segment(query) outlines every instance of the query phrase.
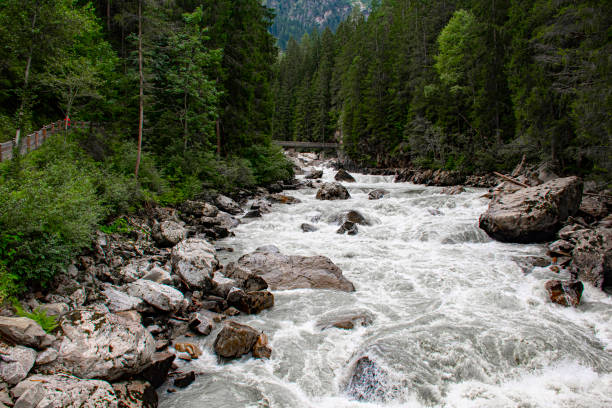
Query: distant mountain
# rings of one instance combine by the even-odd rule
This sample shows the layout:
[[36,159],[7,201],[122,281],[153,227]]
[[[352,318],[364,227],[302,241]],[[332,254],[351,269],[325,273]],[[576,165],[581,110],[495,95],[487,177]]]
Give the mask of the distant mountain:
[[290,37],[292,37],[298,40],[306,33],[311,32],[313,28],[324,29],[322,28],[329,27],[333,30],[349,15],[354,6],[358,6],[366,13],[372,0],[264,0],[267,6],[275,10],[276,16],[275,21],[270,31],[278,40],[279,46],[284,50]]

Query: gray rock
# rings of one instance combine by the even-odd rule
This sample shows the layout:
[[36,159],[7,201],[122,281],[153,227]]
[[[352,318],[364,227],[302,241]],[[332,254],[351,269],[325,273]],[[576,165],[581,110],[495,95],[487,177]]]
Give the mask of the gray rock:
[[313,170],[309,172],[305,175],[306,180],[307,179],[319,179],[323,177],[323,171],[321,170]]
[[491,201],[488,210],[480,217],[479,226],[493,238],[505,242],[518,242],[523,243],[544,241],[553,238],[563,222],[577,211],[582,197],[582,181],[576,177],[556,179],[535,187],[524,188],[514,193],[501,196]]
[[185,214],[197,217],[215,217],[218,213],[218,209],[214,206],[208,203],[201,201],[186,201],[180,206],[180,210]]
[[187,237],[187,231],[184,226],[174,221],[163,221],[163,222],[155,224],[152,229],[152,237],[159,247],[172,247]]
[[102,292],[102,293],[106,299],[106,305],[111,312],[120,312],[132,310],[143,310],[145,306],[143,301],[141,298],[130,295],[121,291],[117,288],[111,285],[107,285]]
[[168,285],[172,285],[173,280],[169,272],[162,268],[156,265],[151,268],[141,279],[150,280],[161,284]]
[[256,252],[242,256],[238,261],[237,265],[247,269],[252,273],[262,277],[273,290],[282,290],[303,288],[322,289],[333,289],[343,291],[355,291],[354,285],[343,276],[342,272],[329,258],[322,256],[307,257],[303,256],[289,256],[276,252]]
[[213,345],[215,352],[220,356],[226,358],[238,358],[241,356],[250,352],[257,341],[260,333],[251,327],[231,321],[225,324],[223,328],[219,333]]
[[158,396],[156,390],[149,382],[136,380],[113,383],[112,387],[118,400],[118,404],[120,408],[157,408],[158,404]]
[[13,396],[17,399],[14,408],[98,408],[102,407],[109,408],[118,408],[118,400],[110,384],[104,381],[96,380],[83,380],[72,376],[60,374],[46,376],[42,375],[34,375],[21,382],[12,390]]
[[215,218],[215,223],[221,227],[228,229],[228,230],[236,227],[240,224],[240,220],[227,213],[223,212],[220,212]]
[[348,191],[342,184],[334,182],[335,183],[327,183],[323,184],[316,194],[316,198],[320,200],[345,200],[351,198],[351,197]]
[[596,228],[598,229],[581,230],[574,233],[573,238],[576,244],[572,252],[573,259],[571,269],[572,273],[581,280],[589,283],[601,289],[612,284],[612,229],[604,228]]
[[130,283],[142,278],[148,270],[150,265],[149,261],[145,259],[133,259],[126,265],[118,269],[115,273],[116,278],[115,281],[122,283]]
[[604,218],[608,213],[607,207],[604,201],[600,198],[592,196],[585,195],[582,199],[579,209],[581,214],[588,218],[592,220],[598,220]]
[[213,328],[213,324],[211,319],[203,313],[195,313],[190,319],[189,326],[195,331],[199,334],[206,336],[210,334]]
[[40,305],[40,309],[45,311],[50,316],[60,317],[69,312],[70,308],[68,304],[61,302],[56,303],[49,303]]
[[80,309],[71,312],[60,320],[60,327],[64,334],[59,345],[59,355],[56,361],[47,366],[52,370],[62,369],[81,378],[97,378],[109,380],[114,380],[126,375],[135,374],[141,371],[148,365],[155,350],[155,341],[147,330],[139,323],[108,313],[103,313]]
[[215,272],[212,280],[213,284],[212,288],[211,293],[222,298],[226,298],[228,294],[233,287],[237,287],[242,285],[238,281],[226,277],[219,272]]
[[239,204],[230,198],[223,195],[218,195],[215,201],[219,209],[233,215],[237,215],[242,213],[243,211]]
[[56,360],[59,355],[58,351],[55,349],[50,347],[45,350],[38,355],[36,359],[36,365],[41,365],[48,364]]
[[345,221],[336,232],[337,234],[341,234],[356,235],[358,232],[358,228],[356,224],[352,222],[348,221]]
[[318,230],[319,229],[312,225],[307,223],[303,223],[300,227],[303,232],[314,232]]
[[142,279],[127,285],[127,291],[130,296],[142,299],[150,305],[160,310],[168,312],[173,312],[177,311],[182,307],[184,297],[182,293],[176,289],[170,286],[161,284],[150,280]]
[[382,189],[378,189],[371,191],[368,195],[368,199],[371,200],[376,200],[381,199],[385,196],[389,194],[389,191]]
[[[249,270],[240,266],[235,263],[230,263],[225,268],[225,273],[235,283],[228,291],[224,297],[226,297],[230,290],[234,287],[240,288],[248,292],[251,291],[257,291],[267,289],[268,285],[265,279],[253,273]],[[260,252],[258,247],[257,253]],[[273,253],[279,253],[278,251]]]
[[8,317],[0,316],[0,334],[15,343],[35,348],[40,348],[41,346],[48,345],[50,339],[47,334],[38,323],[31,319],[24,317]]
[[264,310],[274,306],[274,298],[273,294],[267,291],[260,291],[246,292],[238,288],[234,288],[228,293],[227,300],[228,304],[236,308],[240,311],[247,314],[256,314]]
[[184,283],[192,289],[201,289],[210,290],[212,287],[212,279],[213,273],[219,263],[216,257],[216,252],[213,246],[203,239],[191,238],[181,242],[174,247],[172,251],[171,260],[173,272],[180,276]]
[[335,180],[338,181],[350,182],[354,182],[356,181],[353,176],[343,169],[340,169],[334,177]]
[[7,384],[14,385],[22,381],[26,377],[36,361],[37,352],[33,349],[18,345],[13,348],[0,342],[0,376]]
[[385,401],[387,392],[385,385],[387,383],[388,373],[384,370],[380,368],[378,364],[366,356],[357,360],[350,380],[346,390],[348,395],[357,400],[362,401]]

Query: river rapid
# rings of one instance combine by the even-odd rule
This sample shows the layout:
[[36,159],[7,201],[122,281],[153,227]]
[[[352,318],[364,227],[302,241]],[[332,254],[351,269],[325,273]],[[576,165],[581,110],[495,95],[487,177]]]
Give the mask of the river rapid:
[[[496,243],[478,228],[478,218],[488,205],[482,190],[473,189],[456,196],[443,195],[440,188],[393,182],[393,177],[356,175],[357,183],[344,183],[353,198],[345,201],[317,201],[315,188],[285,192],[303,201],[295,205],[274,204],[272,212],[258,219],[246,220],[234,230],[236,236],[217,242],[218,246],[234,247],[235,253],[219,252],[223,264],[264,245],[276,245],[283,254],[328,256],[357,288],[353,293],[318,290],[274,291],[275,306],[257,315],[239,316],[235,319],[267,333],[273,353],[270,360],[259,360],[248,357],[220,364],[211,348],[218,330],[198,341],[205,354],[195,361],[178,363],[183,370],[201,373],[190,387],[168,394],[166,386],[160,389],[160,408],[314,407],[501,407],[534,408],[538,407],[597,408],[612,407],[612,298],[585,283],[582,305],[575,310],[550,303],[544,289],[545,280],[568,277],[545,268],[523,269],[520,264],[531,257],[545,255],[544,246]],[[368,402],[353,400],[346,391],[356,361],[366,355],[380,367],[385,393]],[[373,225],[360,227],[356,236],[335,234],[339,225],[328,221],[343,210],[359,210]],[[356,314],[368,316],[373,324],[349,330],[321,327],[336,317]],[[381,200],[368,200],[368,192],[381,187],[391,192]],[[304,234],[300,229],[301,223],[311,223],[320,230]],[[324,181],[332,181],[335,172],[325,167]]]

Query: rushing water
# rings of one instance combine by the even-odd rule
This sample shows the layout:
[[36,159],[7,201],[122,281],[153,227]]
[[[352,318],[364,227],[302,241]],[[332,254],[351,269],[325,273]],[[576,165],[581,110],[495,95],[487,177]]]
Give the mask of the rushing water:
[[[347,293],[323,290],[275,291],[275,307],[254,316],[238,316],[237,320],[267,333],[274,353],[268,362],[247,357],[227,363],[219,363],[211,347],[217,332],[199,341],[205,355],[190,363],[180,362],[181,368],[202,373],[190,387],[171,394],[161,388],[161,408],[222,407],[502,407],[533,408],[538,407],[597,408],[612,407],[612,298],[586,284],[582,305],[576,309],[559,307],[548,300],[543,286],[547,279],[565,277],[540,267],[526,274],[520,266],[520,258],[545,255],[543,246],[496,243],[477,227],[478,216],[487,208],[480,189],[453,196],[443,195],[440,188],[392,182],[391,177],[356,175],[357,183],[346,184],[353,198],[345,201],[317,201],[314,188],[287,193],[303,201],[296,205],[274,205],[273,212],[260,219],[248,220],[234,230],[236,235],[218,244],[235,248],[235,253],[220,253],[224,264],[267,243],[275,245],[285,254],[329,256],[344,272],[345,276],[355,284],[356,292]],[[345,393],[356,360],[367,355],[385,372],[386,400],[356,402]],[[371,221],[372,226],[360,226],[357,236],[337,235],[338,225],[326,222],[341,211],[357,209]],[[321,329],[322,322],[357,313],[372,317],[372,325],[351,330]],[[368,200],[367,193],[376,188],[385,188],[392,194],[380,200]],[[299,227],[304,222],[315,224],[320,230],[304,234]],[[324,178],[330,181],[334,173],[326,168]]]

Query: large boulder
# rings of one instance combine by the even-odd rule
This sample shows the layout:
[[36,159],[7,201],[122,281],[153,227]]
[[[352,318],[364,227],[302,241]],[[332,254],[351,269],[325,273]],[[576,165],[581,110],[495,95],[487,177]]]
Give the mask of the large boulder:
[[223,328],[219,333],[213,345],[215,352],[220,356],[226,358],[238,358],[243,355],[249,353],[258,340],[260,333],[256,330],[249,326],[230,321],[225,324]]
[[143,370],[150,362],[155,349],[155,341],[147,330],[139,323],[125,319],[114,314],[82,309],[78,309],[64,316],[60,321],[60,327],[64,335],[59,346],[59,354],[57,360],[50,364],[52,371],[60,369],[73,374],[81,378],[97,378],[109,380],[114,380],[126,375],[135,374]]
[[480,218],[479,225],[484,230],[494,239],[506,242],[517,242],[521,243],[538,242],[552,239],[564,221],[570,216],[576,213],[580,204],[582,195],[582,181],[576,177],[567,177],[553,180],[539,186],[524,188],[513,193],[499,196],[491,202],[488,209]]
[[341,270],[328,258],[323,256],[290,256],[281,254],[276,248],[263,248],[264,250],[242,256],[238,261],[238,265],[263,278],[272,290],[283,290],[304,288],[321,289],[332,289],[349,292],[355,290],[353,284],[344,277]]
[[187,237],[187,229],[182,225],[174,221],[169,220],[159,223],[155,223],[152,229],[152,237],[159,247],[172,247]]
[[14,347],[11,347],[3,343],[0,343],[0,378],[7,383],[14,386],[25,378],[34,365],[38,353],[33,349],[18,345]]
[[340,169],[336,174],[334,178],[337,181],[351,182],[355,182],[356,181],[354,177],[345,170],[344,169]]
[[146,381],[156,388],[160,387],[167,379],[170,369],[171,369],[175,359],[175,355],[169,352],[158,352],[153,355],[149,364],[146,369],[139,373],[138,378],[142,379]]
[[215,200],[217,207],[223,211],[233,215],[237,215],[242,213],[243,211],[239,204],[230,198],[223,195],[219,195]]
[[162,311],[169,312],[174,312],[180,309],[183,303],[184,297],[182,293],[173,287],[145,279],[141,279],[127,285],[127,291],[129,295],[143,300],[150,305]]
[[179,208],[182,213],[188,215],[196,217],[215,217],[218,213],[218,209],[214,206],[206,202],[202,201],[188,201],[183,202]]
[[334,182],[335,183],[324,183],[318,191],[315,197],[320,200],[345,200],[351,198],[351,197],[348,191],[342,184]]
[[571,268],[572,272],[579,279],[588,282],[599,288],[603,288],[612,285],[612,229],[606,228],[599,228],[595,229],[584,229],[576,231],[572,235],[572,240],[576,243],[572,252],[573,259]]
[[19,383],[12,391],[13,396],[16,400],[15,407],[24,408],[97,408],[101,407],[110,408],[118,408],[118,400],[110,384],[104,381],[96,380],[83,380],[72,376],[61,374],[54,375],[34,375]]
[[9,340],[17,344],[21,344],[29,347],[38,348],[48,346],[53,340],[42,328],[36,321],[25,317],[8,317],[0,316],[0,334]]
[[209,244],[206,240],[197,238],[191,238],[181,242],[174,247],[172,251],[171,260],[173,270],[183,281],[187,286],[193,289],[201,289],[210,290],[212,287],[212,279],[214,271],[218,265],[218,261],[216,257],[216,252],[213,246]]

